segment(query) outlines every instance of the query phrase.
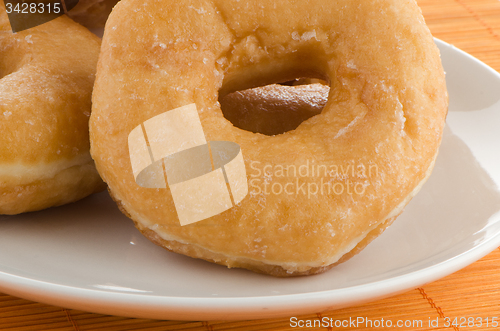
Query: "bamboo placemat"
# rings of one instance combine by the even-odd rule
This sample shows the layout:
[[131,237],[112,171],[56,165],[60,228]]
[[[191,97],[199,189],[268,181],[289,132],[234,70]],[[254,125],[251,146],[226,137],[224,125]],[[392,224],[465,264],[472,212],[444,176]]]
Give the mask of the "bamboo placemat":
[[[159,321],[108,316],[60,308],[16,298],[5,294],[0,294],[0,330],[20,331],[35,330],[79,331],[90,330],[145,330],[149,331],[162,330],[214,331],[219,330],[331,330],[385,330],[388,319],[395,325],[399,321],[414,324],[414,327],[396,328],[410,330],[500,330],[500,248],[496,250],[482,259],[458,272],[428,285],[379,301],[326,313],[303,316],[297,316],[297,321],[288,318],[282,319],[230,322],[191,322]],[[418,0],[429,26],[435,37],[439,38],[471,54],[500,72],[500,2],[496,0]],[[351,319],[364,318],[365,326],[323,327],[317,323],[325,319],[347,323]],[[314,327],[299,327],[299,319],[305,325],[310,324]],[[434,326],[437,318],[440,326]]]

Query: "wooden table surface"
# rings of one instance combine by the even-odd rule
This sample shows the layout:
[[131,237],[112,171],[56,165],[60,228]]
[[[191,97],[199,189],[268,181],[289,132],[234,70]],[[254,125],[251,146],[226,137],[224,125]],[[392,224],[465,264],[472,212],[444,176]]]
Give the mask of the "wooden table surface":
[[[372,321],[372,326],[357,328],[351,326],[343,327],[293,327],[289,318],[280,319],[232,322],[227,321],[213,322],[196,321],[192,322],[161,321],[125,318],[116,316],[108,316],[56,307],[17,298],[4,294],[0,294],[0,330],[66,330],[70,331],[79,330],[203,330],[207,331],[224,330],[353,330],[385,330],[380,325],[380,320],[402,321],[415,326],[400,329],[413,330],[500,330],[500,248],[473,264],[445,278],[399,295],[366,304],[325,313],[297,317],[306,323],[325,318],[341,321],[347,321],[360,317]],[[496,0],[418,0],[427,22],[434,36],[454,45],[478,58],[500,72],[500,2]]]

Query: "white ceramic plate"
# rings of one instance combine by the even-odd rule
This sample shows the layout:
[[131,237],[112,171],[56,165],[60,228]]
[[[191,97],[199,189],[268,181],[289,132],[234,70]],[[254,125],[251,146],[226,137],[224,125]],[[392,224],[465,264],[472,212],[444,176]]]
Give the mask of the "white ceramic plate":
[[106,193],[98,194],[72,205],[13,217],[0,216],[0,291],[16,296],[53,305],[106,314],[148,318],[181,320],[244,319],[287,317],[339,308],[387,296],[416,287],[449,274],[477,260],[500,246],[500,75],[474,58],[445,43],[438,41],[446,71],[451,102],[448,123],[434,172],[422,190],[390,228],[356,257],[324,274],[301,278],[279,279],[242,270],[227,268],[167,252],[146,240],[118,210]]

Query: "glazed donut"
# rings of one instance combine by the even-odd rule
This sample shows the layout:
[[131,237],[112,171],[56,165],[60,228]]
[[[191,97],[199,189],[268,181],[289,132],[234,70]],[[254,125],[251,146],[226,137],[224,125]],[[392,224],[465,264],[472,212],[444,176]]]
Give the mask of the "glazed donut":
[[[149,239],[171,251],[232,267],[244,268],[277,276],[308,275],[324,271],[356,254],[387,227],[403,210],[431,173],[441,139],[448,103],[445,78],[438,51],[415,1],[379,0],[374,1],[274,0],[243,1],[229,0],[185,1],[122,0],[114,9],[108,20],[98,65],[90,125],[91,151],[98,170],[120,208]],[[239,145],[244,160],[248,190],[246,197],[221,213],[187,225],[181,225],[173,187],[162,177],[149,188],[138,185],[134,152],[143,154],[161,167],[155,151],[159,142],[157,133],[164,124],[177,123],[181,112],[189,110],[198,114],[204,134],[198,141],[230,141]],[[321,113],[306,120],[293,130],[271,136],[237,128],[223,114],[219,101],[232,92],[292,80],[298,77],[309,77],[326,80],[330,88],[328,100]],[[181,126],[163,148],[174,148],[180,143],[176,137],[200,133],[199,128]],[[136,150],[132,134],[142,139],[143,151]],[[199,190],[211,197],[212,189],[199,185]],[[163,169],[170,181],[165,158]],[[160,180],[167,186],[160,189]],[[154,135],[149,135],[156,124]]]
[[0,43],[2,55],[0,89],[0,183],[0,214],[16,214],[29,211],[33,211],[64,204],[78,200],[105,187],[97,172],[89,151],[88,122],[91,109],[91,95],[101,40],[68,18],[63,16],[42,25],[13,34],[4,8],[0,12]]
[[77,22],[88,28],[92,29],[97,28],[103,28],[110,13],[113,8],[119,0],[80,0],[76,6],[72,9],[67,12],[68,16]]

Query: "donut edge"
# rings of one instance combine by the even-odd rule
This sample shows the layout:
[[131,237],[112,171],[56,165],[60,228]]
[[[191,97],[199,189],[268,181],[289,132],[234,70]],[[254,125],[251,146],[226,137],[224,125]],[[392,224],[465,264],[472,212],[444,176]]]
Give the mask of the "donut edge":
[[122,213],[133,221],[136,228],[149,240],[155,244],[171,252],[188,256],[194,258],[225,266],[229,268],[241,268],[250,270],[257,273],[269,275],[282,278],[288,277],[305,276],[319,274],[329,270],[339,264],[345,262],[359,253],[370,243],[384,232],[404,210],[406,206],[411,200],[421,189],[430,176],[434,168],[435,162],[439,153],[439,148],[426,172],[426,176],[421,181],[399,205],[389,213],[389,215],[374,228],[370,230],[364,235],[359,236],[360,240],[354,242],[350,249],[338,254],[341,256],[332,263],[322,266],[300,266],[299,268],[289,269],[277,264],[273,264],[242,257],[232,257],[216,252],[211,251],[195,244],[183,243],[176,240],[169,240],[162,238],[159,234],[132,218],[130,214],[125,208],[120,199],[115,196],[108,186],[108,192]]
[[290,271],[279,265],[268,264],[263,262],[241,257],[231,258],[218,253],[207,250],[195,245],[181,243],[173,240],[166,240],[162,238],[155,232],[142,226],[134,221],[135,225],[143,235],[155,244],[162,247],[171,252],[178,253],[194,258],[200,259],[228,267],[229,269],[234,268],[243,268],[257,273],[269,275],[282,278],[304,276],[319,274],[329,270],[337,265],[346,261],[360,252],[371,242],[383,232],[397,217],[393,217],[385,221],[372,231],[350,251],[342,256],[338,261],[329,265],[318,267],[312,267],[304,271]]
[[[99,175],[92,160],[91,161],[66,168],[56,173],[53,177],[36,180],[22,185],[16,186],[8,190],[1,190],[2,203],[0,205],[0,215],[15,215],[27,212],[39,211],[47,208],[60,206],[80,200],[92,194],[105,190],[106,186]],[[18,198],[22,195],[22,199]]]

